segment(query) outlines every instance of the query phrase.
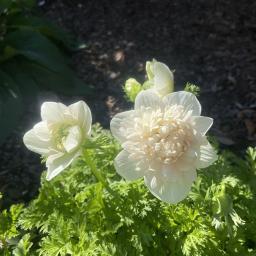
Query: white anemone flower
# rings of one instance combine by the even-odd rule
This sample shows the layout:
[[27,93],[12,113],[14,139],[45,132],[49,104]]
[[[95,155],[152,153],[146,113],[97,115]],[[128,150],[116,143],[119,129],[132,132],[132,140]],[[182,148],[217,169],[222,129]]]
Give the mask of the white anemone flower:
[[150,89],[154,91],[156,93],[161,97],[162,97],[172,92],[173,92],[174,86],[174,80],[172,71],[168,68],[168,66],[163,63],[154,60],[150,62],[148,60],[146,63],[146,70],[149,81],[147,82]]
[[212,164],[217,158],[215,151],[209,143],[205,135],[213,122],[212,118],[201,116],[201,105],[195,96],[188,92],[182,91],[169,94],[162,98],[150,90],[146,90],[139,93],[135,101],[135,109],[117,114],[112,120],[110,124],[112,134],[121,144],[123,149],[116,157],[114,163],[117,172],[124,178],[128,180],[134,180],[143,177],[146,185],[154,196],[165,202],[176,203],[184,199],[190,191],[193,182],[197,178],[196,169],[200,168],[204,168]]
[[24,135],[23,139],[24,143],[28,149],[41,155],[46,158],[47,174],[46,179],[50,180],[61,172],[71,164],[73,160],[79,156],[81,152],[81,145],[84,140],[90,136],[92,120],[90,109],[85,102],[79,100],[79,102],[66,106],[62,103],[50,102],[44,102],[41,107],[41,113],[42,121],[38,123]]

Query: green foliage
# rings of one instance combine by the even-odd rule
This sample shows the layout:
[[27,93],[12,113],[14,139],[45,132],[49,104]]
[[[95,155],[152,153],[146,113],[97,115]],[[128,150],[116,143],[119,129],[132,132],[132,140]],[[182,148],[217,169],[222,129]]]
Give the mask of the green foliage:
[[32,255],[29,253],[31,246],[32,248],[32,242],[30,240],[30,236],[29,234],[25,234],[19,242],[16,247],[14,251],[13,250],[13,255],[16,256],[27,256]]
[[0,143],[3,141],[10,131],[17,123],[23,112],[23,106],[35,98],[38,90],[42,89],[53,90],[60,93],[76,95],[83,95],[89,93],[89,88],[85,86],[81,80],[76,77],[74,73],[69,67],[68,59],[65,52],[79,48],[76,42],[70,35],[62,31],[54,25],[47,21],[36,16],[34,12],[35,0],[0,0],[0,82],[0,118],[1,122],[0,135]]
[[199,96],[200,92],[200,87],[197,86],[197,85],[189,83],[186,83],[184,90],[188,92],[192,93],[196,96]]
[[[0,233],[1,240],[11,237],[17,242],[5,244],[5,255],[42,255],[46,256],[69,255],[82,256],[87,255],[122,256],[134,255],[211,256],[240,255],[247,256],[256,255],[256,197],[256,149],[249,148],[244,159],[238,157],[229,151],[221,152],[217,162],[206,169],[198,171],[198,177],[187,199],[176,205],[171,205],[160,201],[149,193],[143,181],[127,182],[121,179],[115,172],[112,161],[120,149],[108,131],[104,131],[98,126],[94,126],[92,144],[85,143],[84,155],[77,160],[71,167],[53,180],[49,182],[45,180],[45,174],[42,175],[42,182],[39,194],[27,207],[15,206],[9,211],[2,211],[2,218],[8,218],[8,227],[1,228]],[[96,179],[87,163],[94,167],[104,180],[108,181],[110,188],[106,187]]]
[[[5,210],[3,210],[0,214],[0,254],[2,251],[3,255],[12,255],[10,251],[9,253],[8,247],[13,244],[17,244],[17,240],[16,237],[20,235],[20,233],[18,229],[18,219],[20,215],[23,208],[23,205],[12,205],[9,211]],[[0,198],[1,200],[1,196],[0,194]]]

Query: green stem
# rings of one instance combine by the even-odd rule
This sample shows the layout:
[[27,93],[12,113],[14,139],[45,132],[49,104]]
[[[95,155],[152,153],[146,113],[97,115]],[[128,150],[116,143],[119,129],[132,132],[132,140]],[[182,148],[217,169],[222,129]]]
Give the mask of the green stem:
[[101,182],[104,187],[105,187],[112,195],[114,192],[110,187],[108,183],[101,174],[98,170],[96,165],[95,164],[92,160],[89,154],[85,151],[84,155],[84,159],[88,166],[89,166],[92,173],[96,178],[99,182]]

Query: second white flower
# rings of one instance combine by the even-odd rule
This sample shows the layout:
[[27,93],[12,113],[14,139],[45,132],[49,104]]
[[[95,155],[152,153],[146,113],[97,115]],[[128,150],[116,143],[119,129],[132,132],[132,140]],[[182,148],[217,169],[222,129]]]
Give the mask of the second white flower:
[[92,120],[90,109],[85,102],[81,101],[65,107],[63,103],[49,102],[42,103],[41,112],[42,121],[38,123],[30,130],[25,134],[23,140],[26,147],[32,151],[40,154],[46,158],[47,174],[46,179],[50,180],[61,172],[71,164],[73,160],[79,156],[81,152],[81,143],[90,136]]

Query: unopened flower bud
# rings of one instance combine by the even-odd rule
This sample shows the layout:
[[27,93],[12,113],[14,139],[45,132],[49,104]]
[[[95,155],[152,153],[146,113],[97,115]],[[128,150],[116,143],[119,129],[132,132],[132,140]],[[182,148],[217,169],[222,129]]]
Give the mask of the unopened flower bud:
[[163,63],[159,62],[154,59],[151,62],[149,61],[146,62],[146,69],[148,80],[144,83],[143,88],[144,89],[151,89],[161,97],[163,97],[172,92],[174,87],[173,74],[171,70]]
[[140,83],[135,79],[133,78],[128,79],[125,83],[124,90],[127,97],[131,102],[134,102],[137,95],[142,89],[142,87]]

